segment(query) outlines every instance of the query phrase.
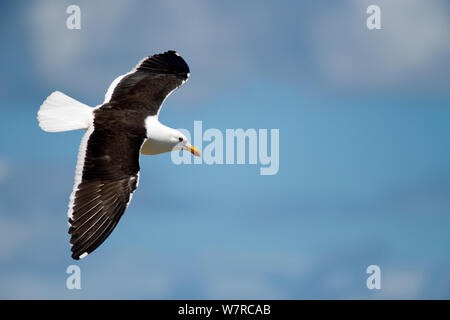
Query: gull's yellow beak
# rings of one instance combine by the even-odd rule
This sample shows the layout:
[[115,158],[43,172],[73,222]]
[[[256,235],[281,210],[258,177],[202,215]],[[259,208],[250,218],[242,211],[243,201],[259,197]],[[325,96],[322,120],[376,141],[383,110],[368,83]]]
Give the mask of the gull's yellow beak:
[[191,145],[190,147],[187,147],[187,150],[191,152],[194,156],[200,156],[201,154],[201,153],[198,149]]

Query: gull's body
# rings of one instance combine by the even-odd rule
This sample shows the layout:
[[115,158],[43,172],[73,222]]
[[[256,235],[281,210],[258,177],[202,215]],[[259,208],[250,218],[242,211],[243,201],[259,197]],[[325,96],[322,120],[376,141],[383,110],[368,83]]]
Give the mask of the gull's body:
[[159,112],[164,101],[170,93],[183,84],[189,78],[189,68],[185,61],[174,51],[169,51],[163,54],[154,55],[144,59],[130,72],[115,79],[106,93],[104,103],[94,108],[85,105],[57,91],[51,94],[42,105],[38,113],[39,126],[46,132],[56,132],[80,129],[86,130],[80,145],[73,189],[70,199],[68,212],[72,249],[72,258],[77,259],[82,258],[97,248],[112,232],[128,205],[139,181],[139,154],[157,154],[174,150],[187,150],[196,155],[200,154],[179,131],[161,124],[158,119]]

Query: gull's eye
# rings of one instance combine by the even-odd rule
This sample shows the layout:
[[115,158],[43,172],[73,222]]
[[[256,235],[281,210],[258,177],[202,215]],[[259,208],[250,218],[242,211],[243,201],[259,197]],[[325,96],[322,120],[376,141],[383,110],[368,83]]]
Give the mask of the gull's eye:
[[183,139],[182,137],[179,137],[179,140],[180,142],[184,140]]

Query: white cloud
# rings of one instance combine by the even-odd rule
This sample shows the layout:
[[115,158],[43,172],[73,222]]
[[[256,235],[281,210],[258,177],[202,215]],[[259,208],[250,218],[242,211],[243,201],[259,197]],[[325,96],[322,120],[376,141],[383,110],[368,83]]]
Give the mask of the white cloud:
[[[61,87],[70,87],[87,89],[97,83],[104,81],[101,67],[93,68],[96,59],[108,59],[108,54],[113,56],[113,52],[108,53],[107,47],[116,41],[116,34],[115,29],[121,26],[120,17],[125,14],[128,2],[124,1],[103,2],[99,1],[92,1],[80,4],[81,12],[81,30],[69,30],[66,26],[66,20],[68,16],[65,9],[73,3],[65,1],[39,1],[30,6],[28,21],[29,25],[31,43],[34,50],[34,58],[37,71],[44,76],[40,79],[50,84],[59,83]],[[100,92],[97,96],[102,97],[104,92]],[[130,69],[134,66],[131,62]],[[107,88],[105,83],[105,93]],[[123,69],[124,73],[128,71]]]
[[[303,10],[302,4],[293,4],[291,10],[258,2],[250,2],[228,7],[206,1],[185,2],[175,1],[154,2],[140,1],[81,1],[82,30],[69,30],[65,27],[66,7],[72,3],[57,1],[36,2],[30,12],[30,35],[35,53],[36,66],[47,83],[94,94],[101,99],[109,83],[117,76],[128,71],[143,56],[170,49],[177,49],[187,58],[194,76],[200,76],[183,95],[184,99],[192,95],[203,96],[207,92],[212,93],[226,86],[237,86],[249,79],[265,77],[271,80],[304,83],[322,89],[331,87],[354,89],[390,88],[422,86],[435,89],[447,85],[442,79],[446,79],[449,69],[445,67],[450,51],[448,4],[444,1],[376,1],[382,9],[382,30],[370,31],[366,28],[366,7],[374,1],[354,1],[316,5],[313,10]],[[313,19],[304,12],[314,13]],[[287,74],[294,75],[294,79],[288,78]]]
[[207,82],[222,79],[216,75],[224,73],[229,75],[236,71],[224,69],[225,65],[233,64],[239,70],[244,67],[236,53],[241,54],[242,50],[232,50],[242,45],[241,28],[239,23],[231,24],[214,10],[206,0],[193,3],[174,1],[166,1],[158,3],[143,1],[98,1],[80,2],[82,26],[80,30],[68,30],[65,25],[66,14],[65,9],[71,3],[58,1],[35,2],[30,14],[30,36],[35,54],[35,65],[43,76],[42,80],[50,84],[58,83],[63,87],[87,91],[95,90],[97,96],[102,96],[105,92],[96,92],[102,88],[106,91],[108,85],[116,77],[129,71],[144,56],[171,49],[176,49],[189,58],[189,63],[195,66],[197,75],[203,72]]
[[422,292],[424,283],[423,274],[418,271],[414,270],[399,270],[387,271],[382,277],[381,283],[382,289],[379,291],[383,298],[396,299],[412,299],[417,298],[423,294]]
[[[34,3],[32,8],[29,12],[30,16],[29,21],[33,37],[31,38],[37,54],[36,59],[38,67],[42,67],[42,71],[46,70],[49,72],[55,69],[65,68],[69,64],[75,62],[80,63],[80,57],[84,56],[93,50],[101,49],[105,42],[114,41],[115,35],[113,28],[121,23],[120,18],[125,13],[129,2],[124,1],[104,2],[99,1],[84,3],[81,6],[81,30],[69,30],[66,26],[66,20],[69,15],[66,12],[66,8],[72,3],[61,1],[44,1]],[[101,33],[101,38],[96,41],[92,41],[91,34]]]
[[264,279],[261,275],[249,274],[230,274],[226,275],[219,275],[215,278],[207,285],[208,289],[208,296],[214,299],[282,299],[283,295],[282,290],[275,288]]
[[0,217],[0,261],[9,259],[13,256],[15,251],[23,246],[27,241],[29,239],[28,228],[22,224],[7,218]]
[[59,291],[64,287],[64,283],[58,282],[57,278],[50,278],[29,274],[9,274],[6,276],[0,276],[0,281],[2,285],[0,289],[0,298],[5,299],[61,299],[61,295],[54,294]]
[[444,77],[439,64],[450,52],[450,39],[447,34],[450,29],[450,22],[446,3],[439,1],[386,1],[382,0],[374,2],[381,8],[381,20],[382,30],[368,30],[365,25],[366,9],[374,1],[357,1],[345,2],[323,13],[313,26],[314,36],[309,38],[310,44],[315,50],[318,65],[323,76],[339,87],[346,86],[371,88],[385,87],[385,88],[408,85],[412,82],[424,85],[432,83],[439,83],[438,79],[430,79],[433,75]]
[[208,296],[214,299],[253,299],[257,298],[266,299],[281,299],[289,296],[289,292],[282,285],[278,286],[270,279],[274,275],[290,281],[297,281],[307,275],[312,266],[310,259],[296,255],[290,255],[274,252],[243,254],[237,251],[228,253],[223,251],[218,254],[210,251],[205,257],[203,265],[207,267],[203,274],[205,278],[204,286]]

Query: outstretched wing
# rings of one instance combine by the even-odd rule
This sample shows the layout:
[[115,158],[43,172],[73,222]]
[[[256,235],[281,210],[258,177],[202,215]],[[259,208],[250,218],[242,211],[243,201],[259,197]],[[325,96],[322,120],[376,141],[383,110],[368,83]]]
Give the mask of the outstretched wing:
[[74,188],[69,205],[69,220],[73,258],[78,260],[96,249],[109,235],[114,229],[125,210],[138,183],[139,163],[139,153],[146,136],[145,122],[146,117],[158,115],[161,106],[167,96],[174,90],[183,84],[189,78],[189,68],[183,58],[174,51],[170,51],[151,56],[142,60],[132,71],[114,80],[106,94],[104,104],[94,111],[94,123],[88,130],[83,138],[79,152]]
[[140,110],[145,109],[147,115],[157,115],[162,104],[167,96],[177,88],[187,81],[190,73],[189,67],[185,61],[179,54],[174,51],[167,51],[167,52],[147,57],[140,61],[135,68],[128,73],[115,79],[110,86],[105,96],[105,103],[135,106],[139,106]]
[[74,188],[72,193],[68,211],[72,249],[72,258],[78,260],[95,250],[109,235],[115,227],[126,209],[137,186],[139,175],[139,151],[146,136],[137,134],[125,134],[121,131],[117,132],[107,127],[102,126],[94,130],[95,122],[85,134],[80,145]]

